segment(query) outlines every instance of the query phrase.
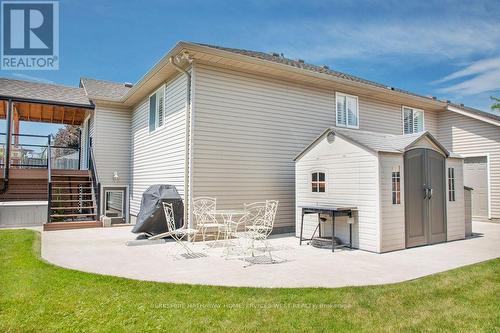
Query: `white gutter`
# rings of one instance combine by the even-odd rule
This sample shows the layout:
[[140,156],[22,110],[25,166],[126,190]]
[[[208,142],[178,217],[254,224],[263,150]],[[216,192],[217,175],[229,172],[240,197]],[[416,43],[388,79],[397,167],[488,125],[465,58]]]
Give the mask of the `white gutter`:
[[189,218],[190,204],[190,169],[190,154],[191,146],[190,148],[191,116],[191,83],[192,77],[189,72],[178,65],[177,61],[184,59],[191,63],[193,60],[189,54],[186,52],[181,55],[177,57],[169,56],[169,62],[181,73],[187,76],[187,81],[186,103],[185,132],[185,159],[184,182],[184,220],[188,222],[188,226],[191,227],[191,222]]

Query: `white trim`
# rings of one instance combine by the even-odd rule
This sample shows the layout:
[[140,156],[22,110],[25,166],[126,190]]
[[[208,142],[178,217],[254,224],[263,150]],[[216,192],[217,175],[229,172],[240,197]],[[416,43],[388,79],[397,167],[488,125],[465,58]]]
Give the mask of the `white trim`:
[[[358,96],[348,94],[341,92],[336,91],[335,94],[335,117],[336,127],[350,128],[353,129],[359,129],[360,125],[360,117],[359,104],[359,100]],[[356,112],[357,124],[356,126],[352,126],[348,124],[348,112],[346,109],[346,124],[339,124],[338,121],[338,111],[337,107],[338,103],[337,102],[339,94],[341,96],[354,98],[356,101]]]
[[[421,133],[426,131],[425,120],[425,111],[422,109],[412,107],[404,105],[402,105],[401,108],[401,113],[402,129],[402,133],[403,135],[406,134]],[[404,130],[404,110],[405,108],[410,109],[414,111],[420,111],[422,114],[422,127],[423,125],[422,131],[409,133],[405,133]]]
[[478,154],[461,154],[462,157],[464,157],[464,165],[465,163],[465,158],[470,157],[486,157],[487,159],[487,175],[488,195],[488,219],[492,219],[491,210],[491,168],[490,166],[491,162],[490,157],[490,153],[482,153]]
[[500,126],[500,121],[483,116],[471,113],[466,110],[460,109],[459,108],[448,105],[447,110],[478,120],[488,123],[493,125]]

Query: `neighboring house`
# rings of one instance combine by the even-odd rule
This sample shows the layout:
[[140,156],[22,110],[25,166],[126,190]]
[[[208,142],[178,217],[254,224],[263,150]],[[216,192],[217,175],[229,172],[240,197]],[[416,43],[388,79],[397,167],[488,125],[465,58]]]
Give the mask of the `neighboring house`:
[[[188,213],[190,199],[200,196],[215,196],[220,208],[238,208],[245,203],[267,199],[280,200],[275,226],[277,232],[293,231],[295,227],[295,172],[294,157],[328,127],[338,127],[396,135],[427,130],[450,151],[464,156],[464,184],[473,187],[473,214],[476,219],[500,219],[500,117],[487,113],[397,89],[318,66],[272,54],[183,42],[179,42],[134,85],[123,84],[82,78],[80,84],[95,108],[83,122],[82,147],[92,144],[104,198],[104,191],[123,191],[126,219],[132,223],[139,210],[141,195],[148,186],[158,183],[174,184],[185,199]],[[82,149],[82,163],[86,163],[89,151]]]

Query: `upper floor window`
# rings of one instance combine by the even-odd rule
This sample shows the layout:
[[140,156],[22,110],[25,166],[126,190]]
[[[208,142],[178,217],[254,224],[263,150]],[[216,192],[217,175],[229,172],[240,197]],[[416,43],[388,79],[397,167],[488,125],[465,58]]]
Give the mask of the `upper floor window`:
[[155,93],[150,96],[149,101],[149,131],[151,132],[160,127],[164,125],[164,98],[165,90],[163,85]]
[[326,190],[326,177],[324,172],[313,172],[311,175],[312,192],[317,193],[324,193]]
[[401,202],[401,195],[400,182],[401,184],[400,166],[394,166],[392,170],[392,175],[391,180],[392,178],[392,204],[400,204]]
[[408,107],[403,106],[403,130],[404,134],[418,133],[424,131],[424,114],[423,110],[416,109]]
[[358,97],[341,93],[336,93],[335,97],[336,99],[336,126],[342,127],[355,128],[359,128],[359,120],[358,101]]
[[449,201],[455,201],[455,179],[454,168],[448,168],[448,187],[449,197]]

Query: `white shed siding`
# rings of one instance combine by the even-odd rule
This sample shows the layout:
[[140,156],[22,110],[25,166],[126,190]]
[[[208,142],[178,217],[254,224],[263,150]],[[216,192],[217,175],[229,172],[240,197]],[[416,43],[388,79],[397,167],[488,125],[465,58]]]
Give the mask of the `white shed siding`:
[[500,219],[500,127],[491,124],[449,111],[444,111],[439,118],[440,123],[439,127],[438,140],[447,148],[456,153],[467,156],[489,154],[490,166],[490,188],[491,196],[490,200],[491,218]]
[[[463,159],[456,159],[450,158],[446,160],[446,186],[447,230],[447,240],[450,241],[465,238],[465,221],[464,217],[465,213],[465,200],[464,195],[463,172]],[[448,168],[454,168],[455,178],[455,201],[449,201],[448,185]]]
[[[379,252],[379,220],[380,212],[378,202],[379,198],[378,189],[378,161],[377,156],[362,149],[337,136],[333,143],[328,143],[328,139],[324,139],[303,156],[296,162],[296,236],[300,234],[301,211],[300,206],[309,205],[357,206],[359,211],[353,229],[353,245],[364,250]],[[326,171],[327,188],[325,193],[311,193],[311,171]],[[345,218],[339,218],[336,223],[336,235],[344,242],[348,242],[348,225]],[[305,217],[304,237],[311,237],[317,224],[317,215],[312,214]],[[324,226],[324,235],[331,235],[331,224]]]
[[185,152],[185,141],[186,93],[186,78],[183,74],[168,82],[166,86],[165,101],[165,125],[153,132],[149,133],[149,97],[145,99],[134,108],[132,118],[132,147],[131,166],[132,178],[130,210],[130,215],[138,215],[142,194],[148,187],[154,184],[168,184],[175,185],[180,194],[184,196]]
[[[100,182],[103,186],[110,185],[128,185],[130,180],[130,136],[131,114],[130,109],[104,107],[97,105],[95,111],[95,122],[91,119],[91,136],[93,136],[93,147],[96,159],[96,164]],[[118,171],[119,179],[117,183],[113,182],[113,173]]]
[[[404,191],[404,164],[403,155],[391,154],[379,154],[380,172],[380,189],[381,211],[381,252],[391,251],[405,248],[405,226]],[[392,199],[392,168],[400,166],[400,180],[401,204],[393,204]]]

